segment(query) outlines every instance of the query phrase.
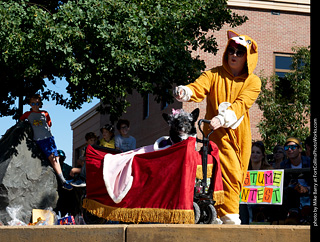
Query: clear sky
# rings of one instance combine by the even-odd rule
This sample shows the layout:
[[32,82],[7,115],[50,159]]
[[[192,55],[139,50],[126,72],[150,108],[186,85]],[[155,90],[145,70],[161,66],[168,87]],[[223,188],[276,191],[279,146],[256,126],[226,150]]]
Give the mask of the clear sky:
[[[54,101],[49,101],[44,100],[42,110],[46,110],[49,114],[52,121],[52,125],[51,130],[56,142],[57,147],[65,152],[67,158],[65,162],[70,165],[72,165],[72,132],[70,124],[75,119],[98,103],[98,99],[94,99],[91,103],[85,103],[80,110],[73,111],[66,108],[60,105],[56,105]],[[10,117],[4,117],[0,119],[0,138],[6,131],[17,122]],[[51,84],[50,82],[46,82],[49,89],[53,90],[62,94],[66,95],[66,91],[67,81],[63,80],[58,80],[56,85]],[[30,106],[25,104],[23,112],[30,111]]]

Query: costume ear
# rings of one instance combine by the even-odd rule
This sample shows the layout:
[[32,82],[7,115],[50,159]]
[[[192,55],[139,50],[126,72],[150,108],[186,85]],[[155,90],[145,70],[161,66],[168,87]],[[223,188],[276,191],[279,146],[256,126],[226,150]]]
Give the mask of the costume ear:
[[252,41],[252,45],[251,47],[256,53],[257,51],[257,45],[255,41]]
[[231,30],[229,30],[228,29],[227,34],[228,39],[232,39],[231,38],[239,36],[240,35],[235,32]]
[[163,113],[162,116],[167,123],[168,123],[169,117],[170,116],[166,113]]
[[194,122],[198,119],[200,110],[198,109],[200,108],[195,108],[197,109],[193,110],[191,114],[193,118],[193,122]]
[[247,40],[248,45],[251,45],[250,53],[257,53],[258,49],[258,47],[257,43],[253,40]]

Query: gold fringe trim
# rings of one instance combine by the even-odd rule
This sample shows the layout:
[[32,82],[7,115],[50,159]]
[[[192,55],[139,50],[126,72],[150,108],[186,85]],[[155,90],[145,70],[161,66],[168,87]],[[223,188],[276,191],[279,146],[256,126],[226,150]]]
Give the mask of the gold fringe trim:
[[147,208],[118,208],[105,205],[91,199],[85,198],[83,201],[83,206],[86,210],[95,215],[104,219],[113,221],[132,222],[134,223],[147,222],[165,223],[172,224],[194,224],[194,210],[179,210],[169,209]]
[[[197,165],[196,178],[199,179],[203,179],[202,165]],[[207,178],[211,178],[212,176],[212,174],[213,164],[207,164]]]
[[224,203],[224,191],[222,190],[220,191],[215,191],[213,194],[213,199],[216,203],[215,204],[216,207],[216,205],[220,205]]

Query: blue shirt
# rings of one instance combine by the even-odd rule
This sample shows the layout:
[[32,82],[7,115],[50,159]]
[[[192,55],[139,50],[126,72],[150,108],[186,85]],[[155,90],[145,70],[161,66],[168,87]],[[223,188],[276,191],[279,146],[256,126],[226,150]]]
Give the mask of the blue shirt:
[[[306,168],[310,167],[310,157],[305,156],[301,156],[302,166],[302,168]],[[280,163],[280,167],[283,169],[292,168],[291,163],[289,159],[287,159],[285,160]]]
[[135,149],[136,149],[136,139],[134,137],[130,136],[127,138],[120,135],[116,135],[115,138],[115,147],[120,149],[120,150],[124,152],[129,151]]

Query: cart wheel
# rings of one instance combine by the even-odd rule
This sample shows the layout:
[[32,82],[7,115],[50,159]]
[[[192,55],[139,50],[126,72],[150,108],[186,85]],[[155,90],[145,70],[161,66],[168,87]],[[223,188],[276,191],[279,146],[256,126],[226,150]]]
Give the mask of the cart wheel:
[[212,204],[208,204],[210,205],[203,207],[202,214],[203,223],[206,224],[213,224],[213,223],[216,219],[217,218],[217,214],[215,209],[213,205]]
[[83,213],[83,217],[85,221],[86,224],[105,224],[106,222],[107,221],[103,218],[98,217],[92,214],[85,209],[84,209]]
[[193,206],[195,218],[195,222],[193,223],[197,224],[199,223],[200,217],[201,214],[199,205],[195,202],[193,202]]

